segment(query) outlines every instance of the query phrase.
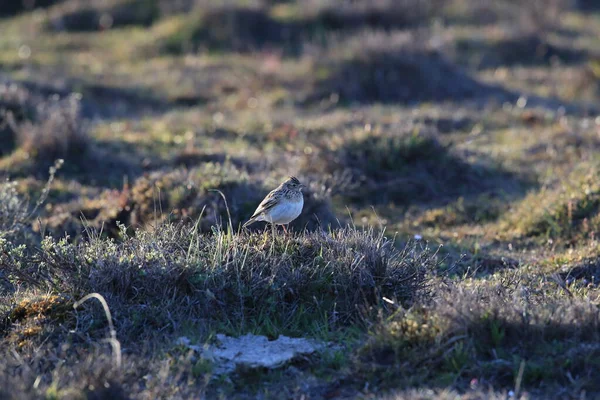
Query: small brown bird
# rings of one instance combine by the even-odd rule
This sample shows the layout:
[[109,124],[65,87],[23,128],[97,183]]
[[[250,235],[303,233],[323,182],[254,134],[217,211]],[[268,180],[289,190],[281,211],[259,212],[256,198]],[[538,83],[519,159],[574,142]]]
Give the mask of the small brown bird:
[[290,177],[279,186],[268,194],[260,204],[252,216],[242,227],[246,227],[251,224],[258,221],[265,221],[270,223],[274,233],[275,225],[282,225],[287,234],[286,225],[298,217],[302,211],[304,201],[302,191],[303,186],[297,178],[292,176]]

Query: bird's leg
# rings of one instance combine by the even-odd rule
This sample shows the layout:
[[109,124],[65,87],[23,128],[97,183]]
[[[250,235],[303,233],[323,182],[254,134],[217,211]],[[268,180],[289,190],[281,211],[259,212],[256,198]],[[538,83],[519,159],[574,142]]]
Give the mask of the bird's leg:
[[275,231],[276,229],[275,224],[271,223],[272,236],[272,240],[271,255],[274,250],[275,248]]
[[283,228],[286,235],[288,235],[287,228],[286,230],[286,225],[282,225]]

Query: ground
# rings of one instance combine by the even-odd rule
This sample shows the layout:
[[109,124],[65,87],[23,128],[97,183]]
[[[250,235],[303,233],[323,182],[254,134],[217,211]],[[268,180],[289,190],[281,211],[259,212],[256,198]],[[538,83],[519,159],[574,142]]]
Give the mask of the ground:
[[[47,0],[0,6],[0,325],[0,399],[306,398],[310,399],[379,398],[595,398],[600,396],[600,156],[600,13],[593,1],[435,0],[311,1],[97,0]],[[274,370],[241,369],[222,376],[213,361],[180,344],[182,336],[199,346],[215,344],[217,334],[240,336],[249,333],[275,338],[283,335],[327,342],[326,349]],[[290,174],[306,184],[304,212],[287,235],[280,229],[274,238],[263,223],[240,229],[264,196]],[[100,296],[76,303],[92,292]]]

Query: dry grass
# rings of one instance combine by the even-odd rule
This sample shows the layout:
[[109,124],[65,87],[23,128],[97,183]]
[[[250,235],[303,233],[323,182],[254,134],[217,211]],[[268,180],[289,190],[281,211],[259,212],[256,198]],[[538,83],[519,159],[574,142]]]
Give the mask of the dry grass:
[[[105,296],[112,312],[118,340],[127,349],[136,349],[152,359],[153,351],[166,351],[172,346],[163,341],[193,326],[205,341],[214,331],[237,334],[249,331],[273,337],[284,334],[326,337],[361,324],[364,318],[386,308],[383,297],[408,305],[429,296],[428,278],[436,265],[435,254],[412,243],[399,250],[381,235],[349,228],[329,233],[310,233],[272,238],[265,234],[232,234],[217,230],[208,235],[199,234],[197,225],[162,225],[154,230],[137,232],[136,237],[129,237],[123,227],[120,242],[94,237],[77,245],[48,238],[44,240],[40,249],[29,255],[7,247],[0,260],[10,282],[23,291],[11,300],[6,296],[2,305],[2,341],[19,350],[42,379],[39,389],[19,385],[33,378],[22,362],[12,363],[0,371],[1,380],[17,383],[6,394],[58,391],[60,397],[73,393],[90,392],[90,386],[98,383],[120,395],[125,389],[139,393],[164,393],[169,388],[167,377],[157,376],[144,390],[131,385],[146,371],[157,371],[158,365],[143,366],[139,358],[125,355],[123,369],[128,372],[124,375],[104,360],[105,350],[99,349],[97,343],[106,331],[101,314],[90,305],[76,314],[72,309],[73,301],[87,293],[98,292]],[[205,390],[210,377],[209,373],[196,372],[195,361],[182,354],[179,358],[173,355],[167,363],[173,370],[168,379],[187,380],[198,390]],[[32,350],[40,345],[51,354],[57,351],[66,360],[66,364],[39,360]],[[81,362],[87,363],[94,373],[82,373]],[[41,292],[60,293],[60,295],[28,295]],[[98,355],[93,358],[81,354],[86,350]],[[157,340],[164,343],[148,350],[147,343],[158,345]],[[218,386],[206,390],[223,390]],[[188,393],[187,389],[173,393]]]
[[[133,306],[141,300],[155,315],[151,318],[157,320],[169,314],[216,321],[240,329],[274,329],[278,332],[300,332],[311,327],[314,316],[319,316],[314,322],[341,325],[354,321],[379,302],[383,296],[409,304],[425,293],[427,274],[432,271],[435,261],[426,249],[421,250],[412,245],[399,252],[385,239],[370,232],[361,232],[349,229],[328,233],[314,233],[273,239],[264,234],[228,234],[221,232],[206,236],[196,233],[197,225],[166,225],[149,232],[138,232],[135,238],[124,237],[120,244],[110,240],[96,239],[76,245],[47,238],[42,244],[42,249],[32,260],[6,259],[9,274],[24,275],[24,271],[39,287],[76,298],[92,292],[104,294],[123,317],[116,317],[121,335],[132,335],[132,329],[142,329],[139,325],[132,326],[127,305]],[[180,303],[176,310],[171,307]]]
[[[373,337],[363,350],[363,354],[375,363],[376,368],[409,383],[428,382],[445,387],[450,381],[463,388],[474,382],[481,388],[491,385],[497,389],[514,390],[515,385],[534,394],[557,390],[565,396],[572,395],[567,388],[576,382],[574,390],[599,391],[593,372],[598,368],[597,355],[600,350],[597,345],[600,316],[596,307],[588,298],[562,296],[556,292],[559,288],[540,290],[533,281],[509,279],[519,275],[512,272],[496,285],[452,285],[444,289],[432,305],[407,312],[399,311],[397,316],[384,323],[380,332]],[[406,370],[402,365],[412,365],[414,369]],[[522,364],[525,368],[518,374]]]
[[19,131],[18,124],[24,121],[33,119],[35,115],[35,110],[41,99],[22,87],[11,82],[3,82],[0,86],[0,137],[2,140],[1,150],[2,154],[10,154],[15,148],[17,144]]
[[29,213],[27,202],[20,197],[16,189],[16,184],[13,182],[5,182],[0,185],[0,232],[5,235],[18,231],[23,228]]
[[3,128],[2,133],[5,144],[14,144],[4,151],[10,154],[16,147],[22,151],[16,158],[32,159],[39,168],[46,169],[57,159],[62,158],[76,163],[81,161],[89,147],[90,142],[86,124],[83,120],[81,108],[81,97],[76,94],[61,99],[57,94],[47,98],[41,91],[31,90],[20,84],[8,82],[0,86],[0,123]]
[[80,157],[87,149],[89,142],[85,125],[81,119],[79,99],[74,97],[60,101],[53,101],[38,106],[36,113],[36,122],[22,124],[18,129],[18,141],[21,147],[32,157],[39,160],[52,161],[58,158],[67,158]]

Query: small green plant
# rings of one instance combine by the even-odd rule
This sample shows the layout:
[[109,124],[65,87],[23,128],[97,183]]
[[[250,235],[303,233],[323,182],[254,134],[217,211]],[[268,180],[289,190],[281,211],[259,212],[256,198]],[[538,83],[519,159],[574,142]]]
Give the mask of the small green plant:
[[489,323],[490,331],[490,335],[492,344],[495,348],[499,348],[502,344],[505,337],[505,331],[500,322],[496,320],[490,320]]
[[325,352],[321,355],[321,359],[319,363],[319,369],[322,369],[325,374],[329,370],[338,371],[349,366],[350,361],[348,353],[343,350],[333,350],[331,351]]
[[192,366],[192,371],[191,369],[192,375],[196,378],[201,378],[212,373],[214,368],[213,364],[210,360],[200,357]]
[[455,373],[460,374],[472,361],[472,350],[465,342],[461,341],[452,347],[452,349],[449,353],[448,357],[445,359],[446,367],[449,370]]

